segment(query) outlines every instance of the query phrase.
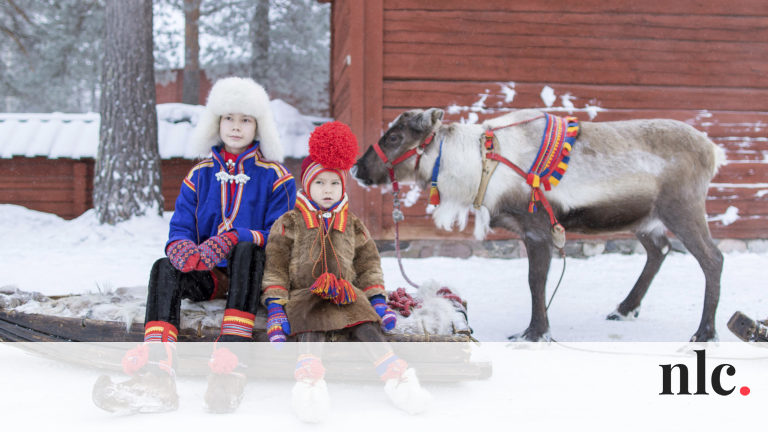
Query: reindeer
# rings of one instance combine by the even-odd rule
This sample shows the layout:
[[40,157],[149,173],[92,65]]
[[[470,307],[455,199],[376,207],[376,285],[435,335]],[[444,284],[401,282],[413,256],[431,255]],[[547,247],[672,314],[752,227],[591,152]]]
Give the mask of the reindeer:
[[[642,299],[670,249],[666,231],[671,231],[697,260],[705,275],[704,305],[700,325],[690,341],[707,341],[717,339],[714,320],[719,297],[723,257],[711,238],[706,219],[705,200],[709,183],[725,159],[724,152],[702,133],[682,122],[664,119],[606,122],[582,122],[570,156],[570,164],[559,184],[543,194],[551,206],[552,215],[567,232],[594,234],[628,231],[633,232],[647,252],[647,261],[631,292],[606,319],[625,320],[637,317]],[[545,298],[546,281],[552,257],[553,241],[558,242],[558,235],[546,210],[529,211],[532,188],[521,175],[503,164],[498,166],[488,182],[481,206],[473,206],[482,178],[483,163],[482,138],[488,129],[497,129],[497,153],[517,166],[529,167],[537,156],[546,122],[540,110],[520,110],[477,124],[442,123],[444,112],[439,108],[406,111],[397,117],[375,145],[369,148],[352,168],[352,175],[365,186],[382,185],[396,177],[398,181],[413,181],[425,188],[430,184],[435,163],[440,152],[438,184],[441,201],[432,216],[436,226],[448,230],[465,227],[470,213],[475,215],[474,236],[481,241],[492,228],[499,227],[519,234],[525,246],[529,262],[528,278],[532,299],[531,322],[524,332],[509,338],[531,341],[551,340]]]

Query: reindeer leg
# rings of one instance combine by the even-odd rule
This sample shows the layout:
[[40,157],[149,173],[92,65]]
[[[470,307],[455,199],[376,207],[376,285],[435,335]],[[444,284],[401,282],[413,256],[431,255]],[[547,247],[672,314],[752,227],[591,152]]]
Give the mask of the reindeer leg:
[[527,253],[529,265],[528,278],[532,301],[531,321],[527,329],[520,335],[511,336],[509,340],[546,341],[550,340],[548,319],[546,307],[546,282],[551,260],[551,236],[546,225],[544,229],[537,227],[525,231],[523,238]]
[[666,256],[670,249],[670,244],[663,230],[658,231],[644,232],[639,232],[635,233],[638,239],[645,249],[647,257],[646,263],[638,279],[630,292],[627,296],[619,305],[615,311],[608,315],[606,319],[611,320],[631,320],[638,317],[641,303],[653,279],[658,272]]
[[663,219],[668,228],[677,236],[688,250],[697,260],[705,275],[705,289],[704,306],[699,327],[690,340],[696,342],[703,342],[717,339],[715,324],[715,313],[719,301],[720,289],[720,280],[723,267],[723,256],[712,240],[705,217],[703,202],[702,204],[686,212],[685,206],[678,205],[674,217]]

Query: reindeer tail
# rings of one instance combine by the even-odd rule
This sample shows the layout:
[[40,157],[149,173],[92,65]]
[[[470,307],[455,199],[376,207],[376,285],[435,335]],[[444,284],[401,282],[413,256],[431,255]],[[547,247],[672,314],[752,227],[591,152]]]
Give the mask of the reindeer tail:
[[712,178],[716,175],[720,167],[727,163],[725,150],[713,142],[712,143],[714,150],[714,165],[712,171]]

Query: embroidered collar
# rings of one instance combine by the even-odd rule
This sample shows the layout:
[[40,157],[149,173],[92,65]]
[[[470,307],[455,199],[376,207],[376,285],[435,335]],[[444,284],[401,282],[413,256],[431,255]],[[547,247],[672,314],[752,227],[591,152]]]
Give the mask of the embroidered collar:
[[223,144],[220,144],[212,148],[212,157],[220,163],[222,167],[228,168],[227,159],[227,155],[232,156],[236,156],[234,161],[237,166],[240,162],[259,149],[259,141],[255,140],[245,151],[237,155],[233,155],[225,150]]
[[[237,155],[232,154],[224,149],[223,145],[214,147],[213,156],[221,165],[224,169],[215,174],[216,179],[222,184],[232,184],[243,185],[249,181],[250,177],[242,172],[242,164],[244,160],[258,150],[258,142],[255,142],[243,152]],[[241,171],[240,173],[235,174],[237,171]],[[239,166],[238,170],[234,169]]]
[[340,232],[345,232],[348,215],[348,198],[345,193],[343,197],[332,209],[325,210],[320,208],[300,190],[297,194],[295,207],[301,214],[307,228],[312,229],[320,227],[321,223],[327,228],[333,228]]

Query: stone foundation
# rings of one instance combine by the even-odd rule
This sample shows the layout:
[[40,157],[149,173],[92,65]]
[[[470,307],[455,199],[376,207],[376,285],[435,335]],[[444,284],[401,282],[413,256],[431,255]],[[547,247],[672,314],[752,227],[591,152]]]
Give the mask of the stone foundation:
[[[519,240],[501,240],[487,241],[465,240],[412,240],[410,241],[401,241],[401,255],[405,258],[447,257],[466,258],[473,256],[488,258],[523,258],[527,256],[523,243]],[[575,240],[566,242],[565,251],[568,257],[584,258],[606,253],[635,254],[645,254],[644,247],[635,239],[595,240]],[[723,253],[739,252],[768,253],[768,240],[764,239],[745,240],[727,239],[714,240]],[[382,257],[396,257],[394,241],[388,240],[377,240],[376,244]],[[669,240],[673,251],[687,253],[686,249],[679,240],[673,238]]]

